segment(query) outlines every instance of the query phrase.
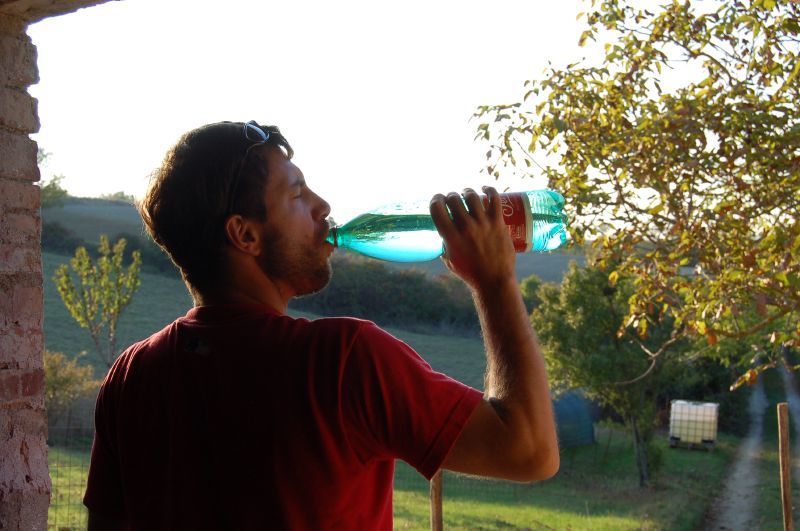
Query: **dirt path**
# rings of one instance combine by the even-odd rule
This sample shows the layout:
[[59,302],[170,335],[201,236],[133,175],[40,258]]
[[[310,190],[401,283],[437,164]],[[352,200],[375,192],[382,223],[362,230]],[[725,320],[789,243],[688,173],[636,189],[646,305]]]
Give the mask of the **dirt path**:
[[[761,381],[759,379],[749,399],[749,409],[751,424],[749,433],[740,445],[734,458],[732,468],[724,484],[724,489],[711,511],[711,515],[704,528],[708,531],[753,529],[751,524],[754,504],[757,498],[759,478],[756,464],[761,448],[764,410],[768,404]],[[793,415],[800,415],[800,409],[790,406]]]

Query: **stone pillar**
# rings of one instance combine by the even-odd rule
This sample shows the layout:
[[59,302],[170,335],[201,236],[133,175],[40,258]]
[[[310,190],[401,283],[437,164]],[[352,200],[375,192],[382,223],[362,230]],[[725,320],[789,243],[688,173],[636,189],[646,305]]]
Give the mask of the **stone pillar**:
[[42,327],[43,310],[42,271],[40,243],[41,224],[39,211],[40,191],[34,183],[40,179],[37,164],[37,144],[27,136],[37,131],[39,126],[35,99],[28,94],[27,87],[37,81],[36,50],[25,31],[26,23],[23,18],[0,11],[0,529],[45,530],[51,487],[47,464],[46,421],[44,406],[43,338]]

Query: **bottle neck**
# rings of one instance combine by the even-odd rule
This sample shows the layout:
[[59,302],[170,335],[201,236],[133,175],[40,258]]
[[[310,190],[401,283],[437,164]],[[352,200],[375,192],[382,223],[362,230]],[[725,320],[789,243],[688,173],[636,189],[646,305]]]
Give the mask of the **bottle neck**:
[[334,248],[339,247],[338,236],[338,227],[335,226],[330,228],[326,241],[334,246]]

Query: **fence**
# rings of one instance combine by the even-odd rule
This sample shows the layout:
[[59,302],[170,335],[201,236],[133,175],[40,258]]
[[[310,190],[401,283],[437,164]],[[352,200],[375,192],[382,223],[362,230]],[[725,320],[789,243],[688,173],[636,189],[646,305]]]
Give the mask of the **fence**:
[[[87,524],[87,512],[81,501],[85,490],[93,431],[94,398],[81,400],[63,414],[50,416],[48,437],[50,474],[52,479],[52,493],[48,519],[48,529],[58,531],[84,530]],[[394,481],[394,512],[396,528],[425,529],[429,527],[430,495],[430,483],[406,463],[398,461]],[[520,499],[527,496],[528,486],[499,481],[477,478],[446,472],[443,476],[443,495],[446,511],[448,503],[454,500],[469,504],[487,503],[503,506],[519,505]],[[554,404],[563,449],[594,442],[594,431],[589,404],[576,394],[561,396]],[[562,451],[562,469],[569,470],[572,464],[569,452]],[[605,446],[607,451],[607,441],[600,446]]]
[[86,483],[93,432],[94,397],[80,400],[71,408],[60,415],[54,415],[50,411],[48,418],[48,460],[52,483],[51,502],[48,514],[48,529],[59,531],[84,530],[87,526],[87,513],[82,501]]

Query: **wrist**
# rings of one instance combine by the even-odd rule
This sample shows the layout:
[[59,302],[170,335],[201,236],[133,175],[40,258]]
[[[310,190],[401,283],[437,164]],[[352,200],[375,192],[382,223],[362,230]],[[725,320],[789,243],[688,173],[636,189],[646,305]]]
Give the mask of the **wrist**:
[[511,298],[518,297],[521,299],[521,291],[516,279],[516,275],[512,274],[492,279],[484,279],[475,283],[472,287],[473,292],[479,299],[485,303],[494,300],[503,300],[507,301]]

